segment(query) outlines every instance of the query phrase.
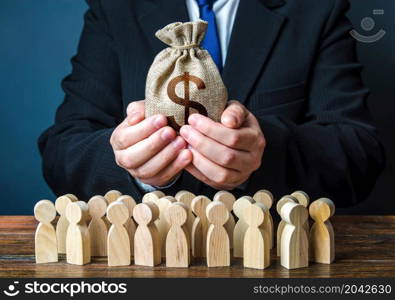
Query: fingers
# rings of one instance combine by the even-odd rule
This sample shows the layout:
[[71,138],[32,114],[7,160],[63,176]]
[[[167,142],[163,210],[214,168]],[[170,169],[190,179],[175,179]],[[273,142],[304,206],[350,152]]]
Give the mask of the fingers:
[[167,126],[157,131],[147,138],[123,150],[116,151],[116,157],[118,165],[126,169],[134,169],[139,167],[145,163],[163,149],[167,145],[173,140],[175,139],[176,135],[175,131],[170,127]]
[[181,128],[180,133],[183,138],[196,150],[208,159],[224,167],[237,170],[241,170],[245,168],[245,164],[249,162],[249,153],[245,151],[241,151],[230,148],[204,135],[189,125],[186,125]]
[[110,141],[115,151],[125,149],[147,138],[159,129],[167,125],[167,120],[165,116],[161,115],[155,115],[143,120],[140,122],[132,126],[122,127],[117,128]]
[[229,185],[237,182],[240,177],[239,172],[231,169],[227,169],[218,165],[204,157],[204,156],[194,149],[193,148],[189,150],[193,153],[193,158],[192,162],[195,167],[211,181],[212,181],[219,185]]
[[179,137],[175,137],[177,138],[169,144],[158,153],[145,163],[133,171],[132,174],[133,176],[142,180],[146,179],[153,178],[158,174],[165,168],[179,155],[180,151],[186,147],[186,143],[183,138]]
[[147,184],[158,186],[164,186],[168,184],[173,178],[190,164],[192,160],[192,155],[188,148],[180,151],[176,159],[174,160],[166,167],[155,176],[146,180],[142,179],[141,181]]
[[227,185],[219,185],[209,179],[203,174],[192,164],[185,166],[185,170],[187,171],[193,176],[200,181],[216,189],[221,190],[232,190],[233,188],[233,186]]
[[145,100],[141,100],[139,101],[134,101],[130,103],[129,104],[127,107],[127,111],[126,111],[128,116],[132,115],[132,114],[137,112],[145,114]]
[[229,128],[235,128],[233,129],[239,128],[242,126],[249,112],[248,111],[240,102],[233,100],[231,102],[230,100],[228,105],[222,114],[221,119],[221,123],[225,126]]
[[188,122],[192,127],[200,132],[206,136],[222,144],[234,149],[240,150],[249,151],[253,145],[255,145],[257,134],[256,135],[257,130],[253,128],[248,127],[244,127],[237,129],[229,128],[202,115],[198,114],[193,114],[189,117]]
[[130,103],[127,107],[127,124],[131,126],[136,124],[145,118],[145,100],[141,100],[139,101],[135,101]]

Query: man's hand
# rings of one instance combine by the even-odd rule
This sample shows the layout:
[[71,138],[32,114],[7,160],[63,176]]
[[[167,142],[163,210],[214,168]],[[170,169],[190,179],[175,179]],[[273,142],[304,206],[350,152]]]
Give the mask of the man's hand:
[[163,186],[167,184],[182,170],[191,162],[192,158],[191,152],[185,148],[187,144],[182,137],[176,135],[176,133],[171,127],[167,126],[167,120],[165,116],[161,115],[155,115],[145,119],[145,106],[144,101],[136,101],[129,104],[127,111],[127,117],[114,131],[110,139],[117,164],[128,171],[133,177],[144,183],[155,186]]
[[221,116],[221,123],[214,122],[210,119],[199,114],[192,114],[188,121],[189,125],[182,126],[180,133],[181,135],[191,147],[193,158],[192,164],[186,167],[186,170],[198,179],[215,188],[229,190],[233,189],[247,180],[253,171],[259,168],[266,143],[265,139],[258,122],[253,114],[246,109],[243,105],[236,101],[231,101]]

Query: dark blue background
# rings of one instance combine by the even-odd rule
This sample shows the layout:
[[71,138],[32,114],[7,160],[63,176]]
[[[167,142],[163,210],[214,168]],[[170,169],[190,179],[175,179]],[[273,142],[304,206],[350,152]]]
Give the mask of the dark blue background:
[[[0,167],[0,214],[31,214],[34,203],[43,198],[54,200],[54,196],[45,183],[41,171],[41,162],[36,143],[38,137],[42,131],[52,124],[56,108],[64,98],[59,81],[70,72],[70,57],[74,55],[82,27],[83,15],[87,6],[83,0],[0,0],[0,107],[1,111],[0,126],[0,139],[2,143],[0,149],[1,162]],[[394,21],[395,1],[385,0],[353,0],[349,16],[357,30],[362,34],[373,34],[383,27],[387,32],[383,39],[373,44],[358,43],[358,51],[361,61],[366,67],[363,74],[366,84],[371,88],[372,94],[369,100],[369,104],[378,123],[381,135],[387,151],[388,165],[370,198],[364,203],[346,211],[354,213],[395,213],[395,197],[391,196],[392,187],[395,183],[394,169],[395,161],[395,102],[395,42]],[[361,29],[360,22],[363,17],[372,16],[372,9],[385,9],[385,16],[375,16],[376,28],[367,33]]]

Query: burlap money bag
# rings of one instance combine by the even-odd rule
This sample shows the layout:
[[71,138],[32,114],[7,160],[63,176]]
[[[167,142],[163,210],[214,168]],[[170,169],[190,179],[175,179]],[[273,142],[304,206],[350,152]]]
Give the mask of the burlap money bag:
[[146,117],[156,114],[162,114],[167,116],[170,126],[177,130],[186,123],[189,115],[197,112],[218,122],[228,99],[227,91],[216,65],[207,51],[199,47],[207,28],[207,22],[200,21],[183,23],[179,22],[173,23],[156,32],[156,37],[170,46],[159,53],[155,58],[147,76],[145,96]]

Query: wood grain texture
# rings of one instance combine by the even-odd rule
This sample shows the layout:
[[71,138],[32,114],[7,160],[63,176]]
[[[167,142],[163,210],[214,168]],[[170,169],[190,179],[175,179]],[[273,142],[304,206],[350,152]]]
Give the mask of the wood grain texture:
[[55,200],[55,207],[57,212],[60,216],[56,225],[56,229],[57,243],[58,253],[63,254],[67,253],[66,252],[66,236],[69,223],[66,217],[65,216],[65,212],[66,208],[69,203],[78,201],[78,200],[75,195],[71,194],[67,194],[59,197]]
[[[280,256],[281,254],[281,237],[284,227],[286,223],[284,220],[281,220],[277,227],[277,231],[276,236],[277,234],[276,245],[276,250],[277,256]],[[285,196],[284,196],[277,202],[276,206],[276,210],[279,216],[281,217],[281,209],[285,203],[290,202],[297,203],[297,199],[292,196],[288,195]]]
[[46,263],[57,262],[58,258],[57,239],[55,229],[51,223],[55,219],[56,215],[56,210],[54,205],[51,201],[47,200],[42,200],[37,202],[34,208],[34,213],[36,220],[40,222],[36,229],[35,236],[35,251],[36,263]]
[[70,224],[69,224],[66,237],[66,254],[67,262],[71,264],[82,265],[89,263],[91,260],[91,247],[90,236],[89,231],[87,226],[87,222],[89,214],[88,210],[89,210],[87,203],[80,201],[76,201],[78,202],[73,202],[67,205],[66,210],[66,217]]
[[184,204],[180,202],[176,202],[171,204],[168,208],[167,213],[167,217],[170,224],[170,228],[167,235],[166,240],[166,267],[188,267],[190,263],[191,252],[190,247],[190,240],[188,230],[186,224],[188,217],[188,207]]
[[230,242],[228,234],[224,226],[229,218],[229,212],[227,208],[224,203],[217,201],[213,201],[207,206],[206,211],[206,215],[209,222],[210,223],[207,235],[206,251],[207,263],[208,267],[221,267],[230,265]]
[[187,222],[186,224],[189,236],[193,235],[192,234],[193,223],[194,223],[196,217],[195,216],[192,211],[191,204],[192,206],[192,201],[196,196],[196,195],[190,192],[185,190],[180,190],[182,191],[177,192],[175,196],[175,198],[177,201],[182,203],[186,205],[188,209],[188,217]]
[[244,214],[245,208],[250,206],[255,202],[252,197],[246,196],[241,197],[234,203],[233,210],[235,214],[238,218],[238,220],[235,226],[233,234],[233,257],[243,257],[244,243],[244,236],[248,226],[244,219]]
[[159,191],[155,191],[144,194],[143,198],[142,199],[142,203],[145,203],[149,201],[153,201],[155,204],[155,201],[163,197],[165,197],[165,194],[161,191],[157,190]]
[[271,192],[267,190],[259,190],[254,194],[253,198],[257,203],[261,203],[267,207],[267,219],[266,217],[265,221],[267,224],[267,229],[269,233],[269,237],[270,249],[274,248],[274,232],[273,219],[270,210],[273,204],[274,200],[274,198]]
[[233,235],[235,224],[236,224],[235,219],[232,213],[233,209],[233,206],[236,200],[235,196],[231,193],[227,191],[219,191],[213,196],[213,201],[218,201],[224,203],[227,208],[229,212],[229,218],[224,227],[225,227],[229,237],[231,250],[233,247]]
[[[302,205],[308,209],[309,207],[310,202],[310,198],[306,192],[302,191],[296,191],[291,194],[292,198],[293,196],[297,201],[298,203]],[[307,219],[305,223],[304,222],[303,227],[307,235],[308,237],[309,235],[310,228],[309,225],[309,219]]]
[[199,195],[192,200],[191,206],[192,210],[196,216],[193,226],[192,230],[191,241],[192,253],[193,257],[206,257],[206,247],[208,227],[208,222],[206,214],[206,210],[207,206],[212,202],[207,196]]
[[88,227],[89,234],[91,238],[91,256],[107,256],[107,242],[108,228],[106,222],[104,221],[107,208],[107,203],[104,197],[100,196],[93,196],[88,202],[89,213],[91,217]]
[[136,205],[136,202],[134,198],[128,195],[123,195],[116,200],[124,203],[128,209],[129,213],[129,217],[124,225],[128,233],[130,242],[130,251],[132,258],[134,254],[134,237],[137,226],[132,216],[133,214],[133,210]]
[[109,230],[107,239],[108,259],[108,266],[126,266],[131,263],[130,244],[129,236],[127,231],[124,225],[130,217],[130,213],[127,206],[121,201],[115,201],[110,204],[107,209],[107,217],[112,224]]
[[245,208],[244,213],[244,219],[248,226],[246,231],[244,240],[243,263],[245,267],[250,268],[259,269],[263,269],[267,268],[270,264],[270,240],[265,231],[264,226],[264,219],[267,218],[267,207],[261,203],[258,202]]
[[104,197],[106,200],[108,205],[117,200],[123,194],[120,191],[116,190],[109,190],[104,196]]
[[326,198],[320,198],[312,203],[309,208],[309,212],[311,217],[314,221],[314,223],[310,230],[309,239],[309,252],[310,260],[318,263],[322,263],[329,264],[333,262],[335,258],[335,248],[334,233],[332,225],[329,219],[334,215],[335,211],[335,205],[330,199]]
[[135,233],[134,242],[134,261],[136,265],[149,266],[154,266],[161,263],[161,243],[158,230],[154,222],[159,218],[159,209],[156,204],[150,201],[136,205],[133,211],[133,217],[138,225]]
[[289,202],[284,204],[281,210],[281,217],[286,222],[281,237],[281,265],[288,269],[291,269],[307,267],[309,263],[309,259],[308,246],[309,246],[308,237],[303,226],[308,218],[308,213],[306,208],[300,204]]
[[34,254],[34,235],[37,223],[33,216],[0,216],[0,277],[23,278],[38,278],[49,277],[53,278],[66,277],[70,278],[87,277],[161,277],[175,278],[180,277],[192,277],[196,278],[217,277],[226,278],[230,277],[267,278],[277,277],[286,278],[298,278],[315,277],[319,278],[376,277],[395,277],[395,216],[350,216],[336,215],[330,218],[335,232],[335,240],[336,260],[332,265],[312,263],[308,268],[289,270],[281,266],[279,259],[273,252],[271,266],[263,270],[244,268],[242,259],[232,259],[230,267],[218,268],[207,268],[205,260],[194,260],[190,268],[168,268],[163,264],[150,268],[134,265],[112,268],[108,267],[106,258],[93,258],[92,263],[82,266],[66,264],[64,255],[59,255],[59,262],[46,264],[36,264]]
[[157,220],[156,219],[155,224],[158,230],[160,239],[162,258],[166,257],[166,237],[168,232],[170,228],[170,223],[168,222],[167,215],[167,211],[168,207],[177,200],[175,198],[171,196],[166,196],[160,198],[154,202],[158,207],[159,209],[159,216]]

